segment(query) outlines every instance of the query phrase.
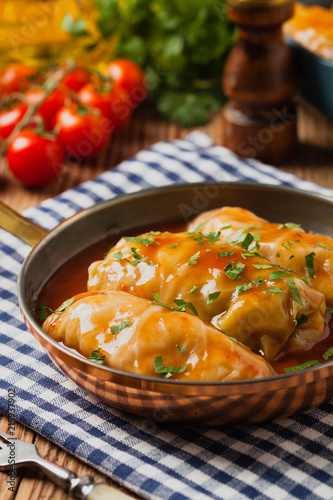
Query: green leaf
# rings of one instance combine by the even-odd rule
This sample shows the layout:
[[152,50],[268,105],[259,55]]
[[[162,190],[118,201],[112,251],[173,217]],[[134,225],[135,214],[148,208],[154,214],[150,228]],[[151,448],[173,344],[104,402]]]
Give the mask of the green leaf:
[[238,279],[243,272],[246,265],[240,262],[235,265],[233,261],[230,261],[226,267],[224,268],[225,272],[228,277],[229,278],[234,280]]
[[208,296],[207,300],[207,304],[209,304],[215,302],[217,300],[221,293],[221,291],[217,291],[217,292],[210,293]]
[[235,250],[231,250],[233,251],[229,251],[217,253],[217,257],[220,258],[227,257],[225,256],[230,256],[234,254]]
[[288,277],[287,279],[286,277],[286,282],[287,282],[292,294],[293,298],[301,305],[303,305],[298,289],[293,278],[292,277]]
[[63,21],[61,27],[64,31],[70,32],[72,36],[77,37],[85,36],[88,35],[87,24],[85,20],[81,19],[74,20],[72,15],[68,13],[64,16]]
[[103,364],[105,359],[105,355],[99,356],[100,351],[100,347],[99,349],[92,351],[92,352],[89,357],[89,360],[94,362],[94,363],[102,365]]
[[294,223],[290,222],[288,222],[284,224],[280,224],[278,227],[279,230],[286,227],[287,228],[301,227],[301,225],[299,224]]
[[162,356],[158,356],[154,358],[155,373],[160,374],[164,378],[169,378],[172,374],[173,373],[180,373],[184,372],[187,368],[188,365],[182,366],[164,366],[163,364],[163,360]]
[[315,244],[319,247],[324,248],[324,249],[333,251],[333,248],[327,246],[319,242],[318,242]]
[[180,353],[182,353],[186,351],[186,349],[187,348],[183,347],[177,345],[178,348]]
[[283,293],[283,290],[281,288],[277,287],[274,287],[267,290],[263,292],[265,293]]
[[243,249],[248,250],[249,246],[252,242],[254,239],[254,237],[251,233],[247,233],[245,236],[244,240],[242,241],[241,246]]
[[128,242],[132,241],[135,242],[148,246],[154,243],[154,239],[149,237],[150,238],[134,237],[123,237],[124,240]]
[[333,354],[333,347],[332,347],[328,349],[322,356],[324,359],[324,360],[328,360]]
[[112,255],[116,258],[116,259],[122,261],[123,259],[122,260],[122,255],[120,251],[116,252]]
[[281,280],[283,277],[288,275],[289,273],[285,271],[274,271],[270,273],[269,278],[271,280]]
[[288,373],[289,373],[305,369],[319,364],[319,361],[315,360],[311,360],[304,363],[303,364],[291,367],[285,368],[285,372]]
[[193,286],[193,287],[188,293],[192,294],[196,292],[199,288],[198,286]]
[[61,305],[60,309],[57,310],[56,313],[60,313],[65,311],[66,309],[67,308],[74,302],[75,298],[76,297],[73,297],[67,300]]
[[191,257],[188,262],[188,265],[196,265],[197,263],[197,261],[200,255],[200,251],[198,252]]
[[131,325],[131,322],[128,320],[124,320],[124,321],[117,325],[112,327],[111,330],[112,334],[115,335],[130,325]]
[[191,310],[195,316],[199,316],[197,310],[194,305],[190,302],[185,301],[182,299],[173,299],[173,301],[178,307],[179,308],[174,310],[178,310],[180,312],[185,312],[187,308]]
[[257,269],[264,269],[262,270],[270,269],[274,267],[273,265],[262,265],[252,264],[253,267]]
[[252,288],[252,283],[250,283],[246,284],[240,285],[236,287],[236,293],[238,294]]
[[180,245],[180,243],[176,243],[171,245],[170,245],[167,247],[168,249],[175,248]]
[[311,253],[305,256],[306,265],[308,273],[311,279],[315,277],[314,260],[315,253],[313,252],[311,252]]
[[266,282],[259,276],[257,280],[254,280],[251,282],[257,285],[260,285]]
[[297,318],[296,316],[296,326],[298,327],[302,325],[307,323],[308,321],[308,317],[306,315],[302,314],[301,314],[300,318]]
[[156,292],[152,294],[155,301],[158,301],[160,297],[160,294]]
[[280,256],[280,254],[277,250],[276,255],[276,257],[279,258]]

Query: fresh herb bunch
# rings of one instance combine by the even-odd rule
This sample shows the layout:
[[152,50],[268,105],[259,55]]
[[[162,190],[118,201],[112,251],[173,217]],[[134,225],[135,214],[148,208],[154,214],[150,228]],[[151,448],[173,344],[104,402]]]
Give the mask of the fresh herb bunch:
[[114,57],[125,57],[133,60],[145,68],[150,88],[150,101],[154,103],[165,118],[176,121],[182,126],[187,127],[199,125],[209,121],[210,111],[219,109],[224,100],[221,84],[221,76],[226,58],[235,38],[235,30],[226,17],[225,0],[96,0],[97,23],[103,38],[117,39]]

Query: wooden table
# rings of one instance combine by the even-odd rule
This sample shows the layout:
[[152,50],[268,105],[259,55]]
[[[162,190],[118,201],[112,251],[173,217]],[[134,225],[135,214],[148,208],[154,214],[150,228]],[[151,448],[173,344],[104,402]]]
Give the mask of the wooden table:
[[[136,112],[128,128],[114,136],[108,150],[93,162],[74,169],[66,168],[58,179],[41,189],[27,189],[13,179],[7,171],[4,160],[0,164],[0,199],[17,210],[21,211],[78,184],[99,174],[154,143],[161,140],[171,140],[186,136],[191,130],[180,129],[176,124],[162,122],[152,110],[144,109]],[[284,170],[333,189],[333,125],[308,106],[302,102],[299,107],[299,134],[301,145],[298,156],[290,163],[281,167]],[[17,479],[16,493],[8,492],[7,476],[0,473],[0,500],[36,500],[42,498],[46,500],[63,500],[70,497],[60,489],[47,480],[38,471],[32,470],[19,472]],[[74,458],[36,433],[17,424],[17,437],[36,444],[41,455],[54,462],[76,472],[79,476],[89,474],[94,476],[96,482],[112,482],[107,477],[100,474],[80,461]],[[221,144],[222,130],[221,114],[217,113],[211,122],[200,129],[209,135],[217,144]],[[7,418],[0,415],[0,429],[7,431]],[[133,498],[140,498],[134,495]]]

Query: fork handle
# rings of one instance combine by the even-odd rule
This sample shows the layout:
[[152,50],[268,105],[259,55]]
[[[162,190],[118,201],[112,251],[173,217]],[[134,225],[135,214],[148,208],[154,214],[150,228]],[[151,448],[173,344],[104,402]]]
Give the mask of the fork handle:
[[37,465],[53,482],[62,487],[66,487],[73,496],[81,500],[132,500],[134,498],[114,487],[104,484],[95,484],[92,476],[85,476],[78,478],[76,474],[64,468],[51,463],[39,456],[33,460],[32,465]]

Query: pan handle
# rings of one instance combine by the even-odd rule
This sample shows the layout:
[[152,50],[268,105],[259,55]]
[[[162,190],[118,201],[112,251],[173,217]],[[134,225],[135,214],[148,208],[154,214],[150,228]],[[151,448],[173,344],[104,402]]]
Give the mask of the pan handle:
[[37,225],[24,217],[0,201],[0,227],[11,233],[20,239],[31,246],[33,246],[40,241],[40,239],[48,233],[48,230],[42,227]]

